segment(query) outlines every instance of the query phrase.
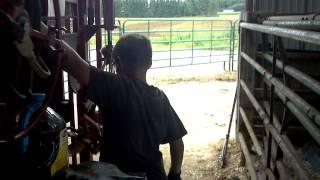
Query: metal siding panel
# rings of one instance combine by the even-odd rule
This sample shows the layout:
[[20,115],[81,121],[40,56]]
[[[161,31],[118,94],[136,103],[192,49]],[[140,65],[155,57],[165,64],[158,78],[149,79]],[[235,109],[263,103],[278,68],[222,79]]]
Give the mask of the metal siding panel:
[[259,0],[259,6],[258,11],[261,11],[263,4],[263,0]]
[[256,10],[259,11],[261,10],[261,2],[262,4],[261,0],[257,0],[256,3],[257,7]]
[[320,1],[318,0],[256,0],[255,3],[255,10],[257,11],[264,12],[268,12],[287,13],[295,14],[308,13],[319,13],[320,11]]
[[[261,12],[274,13],[278,13],[297,14],[305,14],[320,13],[320,0],[256,0],[255,3],[255,11]],[[320,50],[320,46],[306,45],[301,45],[301,43],[295,41],[289,40],[284,40],[284,42],[285,46],[291,49],[295,49],[316,50]]]

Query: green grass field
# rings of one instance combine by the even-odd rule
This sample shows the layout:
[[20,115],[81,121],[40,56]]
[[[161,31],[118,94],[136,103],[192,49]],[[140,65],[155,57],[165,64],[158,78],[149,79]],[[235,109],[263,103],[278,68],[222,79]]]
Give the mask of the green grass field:
[[[239,15],[234,14],[230,15],[220,15],[215,17],[171,18],[152,18],[136,19],[138,18],[126,19],[120,18],[116,20],[117,25],[121,24],[121,29],[116,29],[113,33],[113,44],[117,41],[120,33],[139,33],[148,36],[152,42],[153,50],[157,51],[162,50],[177,50],[194,48],[195,49],[199,49],[203,48],[221,50],[228,50],[230,46],[231,28],[234,22],[238,20]],[[95,36],[90,41],[90,49],[95,49]],[[103,44],[106,44],[105,39],[103,36]]]

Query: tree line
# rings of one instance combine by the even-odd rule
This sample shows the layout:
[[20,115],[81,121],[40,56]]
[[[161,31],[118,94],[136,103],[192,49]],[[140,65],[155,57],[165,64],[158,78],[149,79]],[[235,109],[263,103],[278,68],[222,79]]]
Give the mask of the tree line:
[[116,17],[171,17],[194,16],[211,16],[215,15],[219,11],[226,9],[234,9],[236,12],[242,9],[244,5],[244,0],[114,0],[115,8],[115,13]]

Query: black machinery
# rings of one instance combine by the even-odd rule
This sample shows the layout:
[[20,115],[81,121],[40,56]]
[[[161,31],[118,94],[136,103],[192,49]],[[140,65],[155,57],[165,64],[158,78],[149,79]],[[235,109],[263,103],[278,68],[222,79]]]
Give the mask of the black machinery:
[[[84,0],[72,1],[50,0],[46,1],[38,0],[1,0],[0,5],[0,47],[1,51],[0,70],[0,171],[0,180],[7,176],[11,179],[24,178],[29,179],[48,179],[57,174],[56,179],[68,179],[69,175],[73,173],[72,177],[79,175],[83,177],[111,179],[115,178],[136,179],[142,179],[134,176],[128,176],[120,172],[116,167],[101,163],[93,162],[78,166],[82,162],[91,161],[93,152],[97,152],[101,143],[101,126],[99,122],[99,113],[93,108],[88,110],[83,86],[75,84],[71,77],[65,76],[60,66],[63,60],[63,50],[56,39],[64,39],[75,48],[82,57],[86,60],[86,42],[96,33],[98,68],[105,68],[113,70],[109,55],[112,50],[112,37],[111,32],[114,28],[113,3],[109,0]],[[86,139],[86,146],[80,154],[80,159],[74,154],[69,152],[70,143],[76,142],[82,139]],[[108,31],[108,39],[107,54],[104,55],[105,64],[100,53],[101,45],[101,27]],[[110,177],[106,174],[100,175],[94,168],[103,168],[111,170]],[[103,3],[105,25],[101,25],[100,7]],[[65,16],[61,16],[61,9],[65,5]],[[49,10],[54,12],[54,17],[48,17]],[[96,171],[97,177],[87,175]],[[75,113],[78,117],[79,125],[75,120]],[[85,16],[89,21],[85,22]]]

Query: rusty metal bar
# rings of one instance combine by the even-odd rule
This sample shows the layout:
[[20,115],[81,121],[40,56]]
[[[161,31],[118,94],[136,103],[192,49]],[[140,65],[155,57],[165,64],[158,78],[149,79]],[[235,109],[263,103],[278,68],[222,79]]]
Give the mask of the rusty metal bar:
[[271,170],[269,168],[265,170],[266,174],[268,178],[268,180],[276,180],[276,178]]
[[289,148],[288,148],[287,144],[283,139],[283,138],[272,125],[268,124],[270,125],[266,126],[270,131],[273,137],[278,144],[281,149],[285,155],[286,156],[289,158],[292,163],[293,167],[297,170],[297,172],[303,180],[304,179],[310,179],[311,177],[309,173],[307,172],[303,166],[303,163],[298,160],[297,156],[294,156],[296,155],[292,153],[293,150]]
[[287,38],[295,40],[313,44],[320,45],[320,34],[319,32],[300,30],[298,30],[286,28],[276,27],[263,25],[251,23],[241,23],[240,26],[242,28],[269,34],[273,35]]
[[[101,69],[102,67],[102,58],[100,50],[101,50],[102,46],[102,33],[101,29],[102,28],[98,28],[96,32],[96,52],[97,68]],[[95,25],[97,25],[99,27],[101,26],[101,4],[100,0],[96,0],[94,1],[95,5]]]
[[[278,96],[283,102],[298,119],[303,126],[307,129],[310,134],[319,145],[320,143],[320,133],[319,129],[309,118],[305,116],[305,114],[312,118],[312,119],[319,118],[320,116],[319,112],[313,107],[310,105],[299,96],[291,90],[285,86],[278,80],[275,78],[261,66],[245,53],[241,52],[241,55],[243,58],[245,60],[255,68],[260,74],[264,76],[266,80],[269,80],[271,84],[275,85],[275,90]],[[303,111],[302,113],[296,106],[297,104]]]
[[[278,132],[282,133],[280,132],[281,130],[281,125],[279,121],[277,116],[274,114],[273,113],[274,119],[274,124],[275,128],[279,131]],[[285,134],[280,135],[282,136],[284,142],[286,142],[286,143],[290,149],[294,149],[294,147],[286,134]],[[269,106],[268,102],[264,102],[264,106],[267,111],[267,112],[270,116],[270,110],[269,112],[267,108],[269,108],[270,104]],[[299,160],[302,162],[302,159]],[[296,156],[298,156],[297,153]]]
[[[78,27],[79,29],[83,29],[85,27],[86,15],[86,11],[87,7],[86,0],[78,0],[78,4],[77,2],[78,8]],[[81,83],[80,88],[81,89],[77,92],[77,96],[76,100],[77,102],[78,118],[83,116],[84,112],[85,112],[84,107],[84,103],[86,100],[85,89],[83,85]],[[86,50],[87,50],[85,41],[84,36],[80,36],[79,41],[77,45],[77,51],[80,56],[84,59],[87,60],[87,55]],[[80,162],[85,162],[93,159],[90,152],[88,148],[85,149],[85,150],[80,153]]]
[[262,24],[269,26],[275,26],[289,28],[305,30],[312,30],[319,31],[320,29],[320,21],[273,21],[267,20],[262,22],[264,23]]
[[254,7],[252,6],[254,5],[253,0],[246,0],[246,4],[245,2],[246,7],[246,11],[253,11]]
[[[293,150],[292,152],[295,157],[297,158],[297,162],[301,164],[302,164],[303,161],[298,154],[294,149],[295,149],[291,142],[286,134],[281,134],[281,135],[283,142],[287,145],[288,149]],[[275,128],[276,128],[279,133],[281,129],[281,125],[278,118],[275,114],[273,114],[274,118],[274,120]],[[268,103],[269,102],[264,102],[264,105],[266,110],[269,115],[270,115],[270,111],[268,111],[270,106]],[[286,174],[288,174],[287,172]]]
[[288,101],[286,101],[286,99],[284,96],[280,97],[279,93],[278,95],[280,98],[285,104],[289,109],[296,117],[300,122],[308,131],[308,132],[314,139],[319,145],[320,143],[320,133],[319,128],[317,128],[315,124],[312,122],[310,122],[310,119],[300,111],[298,107],[295,106],[292,102]]
[[256,180],[258,179],[257,176],[254,166],[254,163],[249,152],[248,148],[246,144],[246,142],[241,132],[238,132],[238,136],[241,148],[243,153],[246,160],[246,164],[251,178],[251,180]]
[[[250,137],[256,149],[257,154],[259,155],[263,163],[264,166],[266,162],[266,158],[263,150],[255,134],[247,116],[243,108],[240,105],[239,112],[240,110],[240,114],[244,122]],[[270,169],[266,169],[266,173],[270,180],[274,180],[276,179],[274,175]]]
[[289,179],[288,174],[285,168],[283,163],[282,162],[278,160],[277,162],[276,160],[276,167],[279,173],[280,177],[280,179],[285,179],[283,180],[288,179]]
[[88,22],[88,25],[92,26],[94,22],[94,14],[95,10],[94,5],[95,0],[89,0],[88,3],[88,10],[87,8],[88,14],[87,18]]
[[[274,125],[276,129],[280,132],[281,126],[280,122],[276,116],[274,115],[276,114],[273,114],[274,118]],[[269,112],[270,107],[269,103],[266,101],[265,100],[263,104],[268,114],[270,115],[270,110]]]
[[[319,95],[320,95],[320,82],[316,80],[308,75],[298,70],[291,66],[287,65],[283,66],[283,64],[278,58],[277,60],[277,64],[276,64],[279,69],[284,69],[285,72],[293,78],[300,82],[302,84],[309,88]],[[272,61],[272,56],[266,53],[262,53],[262,57],[271,63]],[[308,117],[313,118],[314,118],[315,123],[320,126],[320,116],[317,115],[313,116],[311,115]],[[305,108],[305,113],[308,114],[309,108],[308,110],[306,104],[304,104],[302,108]],[[313,111],[317,112],[319,110],[313,109]]]
[[306,179],[310,179],[310,175],[309,174],[304,168],[302,164],[303,164],[299,159],[295,153],[294,154],[295,150],[288,146],[286,142],[285,142],[280,134],[272,124],[270,124],[269,118],[265,111],[251,92],[243,80],[240,80],[240,85],[244,91],[250,101],[262,120],[265,126],[266,131],[270,132],[270,133],[273,137],[273,138],[277,143],[286,156],[291,160],[294,167],[297,171],[301,178]]
[[319,20],[319,15],[315,14],[308,14],[304,15],[300,15],[278,16],[271,16],[267,18],[267,20],[274,21],[294,21],[311,20]]
[[[319,95],[320,95],[320,82],[306,74],[297,69],[291,66],[287,65],[286,65],[283,67],[283,64],[278,58],[276,64],[279,69],[281,69],[283,68],[285,72],[292,77],[298,81],[302,84],[309,88]],[[257,53],[259,54],[270,63],[272,62],[272,57],[270,54],[264,53]]]
[[[273,39],[273,50],[272,57],[273,55],[272,64],[272,77],[276,76],[275,75],[276,69],[276,65],[277,47],[277,37],[274,36]],[[272,141],[272,136],[269,135],[267,138],[268,138],[267,155],[267,167],[270,168],[271,166],[271,159]],[[269,110],[271,114],[273,114],[274,108],[274,103],[275,85],[273,84],[271,84],[270,91],[270,97],[269,102],[270,100],[270,108]],[[272,125],[273,123],[273,116],[269,116],[269,121]]]
[[[284,47],[282,39],[283,38],[277,37],[278,39],[278,43],[279,47],[280,57],[282,60],[283,65],[281,69],[282,79],[282,83],[283,81],[284,86],[287,86],[287,75],[284,70],[284,68],[287,64],[288,58],[286,50]],[[284,134],[288,129],[288,121],[289,123],[288,114],[288,107],[284,105],[283,106],[283,113],[282,117],[281,122],[280,134]],[[279,146],[276,154],[276,158],[278,159],[281,157],[282,159],[283,154],[280,150],[279,152]],[[276,67],[277,60],[278,59],[273,59],[273,64],[274,62]]]
[[[241,53],[241,56],[253,66],[260,74],[265,76],[266,79],[270,80],[270,82],[276,86],[279,90],[283,92],[282,94],[283,94],[288,98],[294,103],[302,109],[303,109],[304,113],[308,115],[311,119],[313,119],[318,122],[320,122],[320,112],[312,106],[290,89],[283,85],[280,81],[275,78],[273,78],[271,74],[267,72],[264,68],[257,63],[250,57],[246,54],[245,53]],[[271,60],[271,62],[273,57],[271,56]],[[266,59],[269,60],[270,60],[270,59]],[[296,74],[299,75],[301,74]]]
[[263,150],[258,140],[250,123],[248,118],[245,113],[243,108],[240,105],[239,112],[240,110],[240,114],[243,120],[249,134],[249,136],[250,136],[255,148],[256,148],[257,153],[262,159],[263,157],[263,162],[265,162],[265,155]]

